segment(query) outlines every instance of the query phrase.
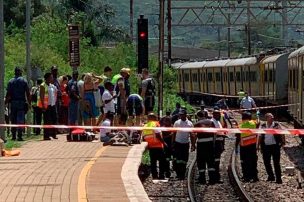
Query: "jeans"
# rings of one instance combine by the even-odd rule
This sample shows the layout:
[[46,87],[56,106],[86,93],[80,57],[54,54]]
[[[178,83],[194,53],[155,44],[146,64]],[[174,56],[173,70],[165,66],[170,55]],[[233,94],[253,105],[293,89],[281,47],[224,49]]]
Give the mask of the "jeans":
[[[26,103],[23,101],[12,101],[11,104],[10,116],[11,120],[11,124],[25,124],[25,109],[24,107]],[[11,129],[12,133],[12,138],[15,139],[16,139],[16,130],[18,133],[18,137],[19,139],[23,137],[22,136],[24,129],[22,128],[14,128],[14,127]]]
[[70,100],[68,111],[68,115],[69,125],[76,125],[78,116],[78,103],[79,103],[78,101]]

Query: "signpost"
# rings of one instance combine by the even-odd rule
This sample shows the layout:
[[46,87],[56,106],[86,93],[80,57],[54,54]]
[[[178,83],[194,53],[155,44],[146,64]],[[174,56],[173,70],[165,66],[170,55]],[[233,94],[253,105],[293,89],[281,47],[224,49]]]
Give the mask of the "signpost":
[[79,25],[68,25],[69,37],[69,59],[70,65],[72,68],[76,68],[80,66],[80,44],[79,39],[80,41],[80,36]]

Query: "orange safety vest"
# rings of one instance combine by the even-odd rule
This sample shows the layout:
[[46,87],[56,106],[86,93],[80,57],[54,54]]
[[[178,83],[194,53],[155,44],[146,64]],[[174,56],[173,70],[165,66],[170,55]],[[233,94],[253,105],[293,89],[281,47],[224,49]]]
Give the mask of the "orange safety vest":
[[[47,108],[48,104],[48,85],[44,82],[40,85],[40,89],[42,87],[44,87],[45,90],[44,93],[45,91],[44,96],[44,101],[43,99],[44,106],[46,106]],[[39,108],[43,108],[43,107],[40,97],[40,92],[37,97],[37,105]]]
[[[255,134],[251,134],[241,133],[240,147],[241,146],[246,146],[254,144],[258,143],[257,142],[257,135]],[[254,121],[250,120],[252,121],[247,121],[242,123],[240,126],[240,128],[243,128],[256,129],[256,125],[255,121]]]
[[[148,148],[164,148],[164,146],[160,139],[156,137],[154,130],[148,129],[144,129],[142,134],[144,139],[148,144]],[[148,123],[143,126],[146,127],[160,127],[160,126],[159,122],[155,121],[149,121]]]

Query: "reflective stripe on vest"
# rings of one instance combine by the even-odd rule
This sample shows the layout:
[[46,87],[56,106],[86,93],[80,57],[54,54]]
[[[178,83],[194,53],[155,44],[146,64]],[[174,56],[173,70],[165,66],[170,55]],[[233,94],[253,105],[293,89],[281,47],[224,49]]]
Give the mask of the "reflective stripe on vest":
[[[257,140],[257,138],[256,134],[251,134],[241,133],[241,137],[240,146],[247,146],[249,145],[256,144]],[[247,122],[243,122],[240,126],[240,128],[244,128],[255,129],[256,127],[256,123],[253,121],[245,121]]]
[[[154,130],[148,129],[144,129],[142,133],[143,135],[144,140],[148,143],[148,148],[162,148],[164,147],[162,142],[157,138],[156,138]],[[160,126],[158,122],[156,121],[149,121],[148,123],[143,126],[146,127],[158,127]]]
[[[45,107],[49,106],[48,105],[48,86],[44,81],[40,86],[40,90],[42,86],[43,88],[44,86],[44,98],[43,102]],[[40,97],[40,91],[37,97],[37,105],[39,108],[43,108],[43,107]]]

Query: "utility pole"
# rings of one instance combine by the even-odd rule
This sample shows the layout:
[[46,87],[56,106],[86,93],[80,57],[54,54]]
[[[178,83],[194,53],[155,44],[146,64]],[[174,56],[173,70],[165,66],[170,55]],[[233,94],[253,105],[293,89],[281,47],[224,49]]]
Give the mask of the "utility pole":
[[220,32],[220,28],[219,25],[217,31],[218,37],[217,35],[218,39],[218,58],[222,57],[221,56],[221,39]]
[[247,29],[246,35],[247,33],[247,41],[248,51],[248,55],[251,55],[251,41],[250,26],[250,19],[251,21],[250,14],[251,16],[250,11],[250,0],[247,0],[247,27],[246,31]]
[[[31,17],[31,0],[27,0],[26,3],[26,73],[27,73],[26,75],[29,86],[31,87],[31,50],[30,48],[31,44],[31,29],[30,25]],[[31,113],[27,113],[27,123],[30,123],[31,117]],[[30,135],[31,133],[31,128],[28,128],[27,131],[27,135]]]
[[164,13],[165,13],[164,9],[165,5],[164,7],[165,0],[159,0],[159,23],[159,89],[158,108],[158,113],[159,117],[161,117],[163,112],[163,76],[164,58]]
[[228,24],[227,33],[227,53],[228,51],[227,55],[229,59],[231,55],[231,48],[230,43],[231,37],[230,33],[231,35],[231,18],[230,11],[231,13],[230,2],[229,5],[229,10],[228,15],[227,26]]
[[133,2],[134,4],[133,0],[130,0],[130,38],[132,43],[134,38],[133,31],[133,21],[134,17],[133,6],[134,5]]
[[[4,124],[5,122],[5,111],[4,98],[4,79],[5,73],[4,60],[4,16],[3,12],[4,12],[3,4],[3,0],[0,0],[0,124]],[[0,130],[0,138],[5,141],[5,128],[1,127]]]
[[172,42],[171,44],[172,35],[171,31],[172,25],[172,21],[171,4],[171,0],[167,0],[167,6],[168,20],[167,27],[168,31],[167,35],[168,51],[168,65],[171,66],[172,50]]
[[287,7],[286,3],[287,4],[286,0],[282,0],[282,29],[281,34],[282,32],[282,38],[284,42],[285,47],[286,46],[289,44],[288,37],[288,32],[287,27],[288,19],[287,12],[288,12],[286,7]]

